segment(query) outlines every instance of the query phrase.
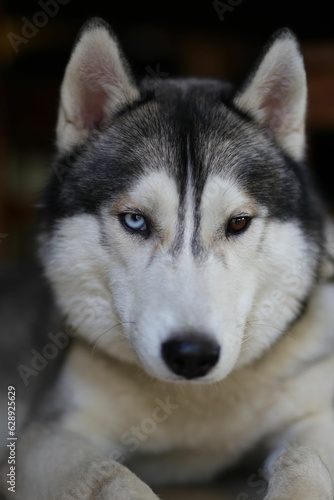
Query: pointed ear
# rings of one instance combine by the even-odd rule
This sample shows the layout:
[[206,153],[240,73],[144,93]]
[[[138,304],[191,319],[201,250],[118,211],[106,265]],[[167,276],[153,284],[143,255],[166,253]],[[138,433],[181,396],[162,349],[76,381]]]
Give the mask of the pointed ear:
[[251,115],[257,122],[271,130],[277,141],[286,152],[297,161],[303,159],[305,147],[305,120],[307,97],[307,91],[306,78],[303,61],[295,36],[287,28],[275,34],[265,49],[255,70],[248,78],[243,86],[237,93],[234,99],[234,103],[237,107]]
[[69,150],[74,146],[81,144],[92,130],[100,125],[112,111],[115,111],[120,104],[132,101],[137,98],[138,92],[133,83],[126,64],[118,47],[117,42],[107,23],[100,19],[94,18],[86,23],[80,32],[67,67],[61,89],[60,106],[57,127],[57,144],[60,151],[64,152]]

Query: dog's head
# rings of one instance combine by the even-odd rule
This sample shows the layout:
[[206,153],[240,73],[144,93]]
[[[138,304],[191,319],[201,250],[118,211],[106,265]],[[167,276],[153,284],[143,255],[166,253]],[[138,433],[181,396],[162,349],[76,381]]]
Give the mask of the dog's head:
[[198,79],[147,81],[135,86],[113,34],[104,22],[92,19],[83,29],[74,48],[62,86],[57,135],[59,154],[53,166],[53,175],[44,200],[41,252],[47,274],[53,284],[60,306],[79,333],[94,345],[122,360],[137,363],[150,374],[162,380],[211,382],[223,379],[234,369],[260,356],[298,318],[314,284],[322,258],[321,247],[323,228],[321,210],[313,192],[304,163],[304,125],[306,102],[306,83],[303,62],[294,36],[286,29],[278,33],[266,47],[255,69],[237,91],[225,83]]

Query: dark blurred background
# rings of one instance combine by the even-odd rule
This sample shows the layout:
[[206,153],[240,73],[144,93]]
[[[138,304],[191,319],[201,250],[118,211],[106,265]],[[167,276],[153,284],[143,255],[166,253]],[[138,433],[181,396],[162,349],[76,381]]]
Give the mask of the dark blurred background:
[[29,259],[35,252],[35,207],[48,174],[54,147],[54,128],[56,123],[59,87],[75,36],[82,23],[91,16],[100,16],[109,21],[117,35],[136,76],[196,75],[216,77],[240,81],[250,67],[260,48],[275,30],[285,26],[290,27],[300,40],[308,74],[309,94],[308,130],[311,165],[328,202],[334,204],[334,164],[333,157],[334,127],[334,0],[305,2],[236,0],[184,2],[171,0],[151,3],[147,1],[127,2],[123,1],[105,2],[98,0],[86,3],[76,0],[9,0],[0,2],[1,51],[0,118],[0,262]]

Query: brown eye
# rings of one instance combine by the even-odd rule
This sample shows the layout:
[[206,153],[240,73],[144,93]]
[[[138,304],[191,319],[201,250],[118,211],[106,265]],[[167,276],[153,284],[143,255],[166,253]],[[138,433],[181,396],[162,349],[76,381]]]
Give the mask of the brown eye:
[[226,231],[227,235],[236,235],[241,233],[245,231],[249,226],[251,220],[250,217],[242,216],[238,217],[237,217],[230,219],[229,223],[228,223]]

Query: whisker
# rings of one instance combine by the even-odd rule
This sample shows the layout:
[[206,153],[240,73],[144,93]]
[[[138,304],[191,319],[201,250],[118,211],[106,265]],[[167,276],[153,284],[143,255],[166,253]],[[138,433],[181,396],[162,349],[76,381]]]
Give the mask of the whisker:
[[[260,322],[260,319],[259,321],[253,320],[249,321],[247,321],[246,325],[249,326],[256,326],[269,328],[274,329],[281,332],[282,333],[286,333],[286,330],[279,328],[273,325]],[[256,335],[256,332],[253,333]]]
[[[111,327],[109,328],[98,336],[94,343],[91,354],[91,358],[93,358],[94,353],[97,347],[98,342],[107,334],[113,329],[123,325],[124,324],[135,324],[134,322],[130,321],[128,322],[119,322]],[[127,338],[127,336],[124,332],[124,338],[120,337],[122,338],[119,339],[125,341]]]

